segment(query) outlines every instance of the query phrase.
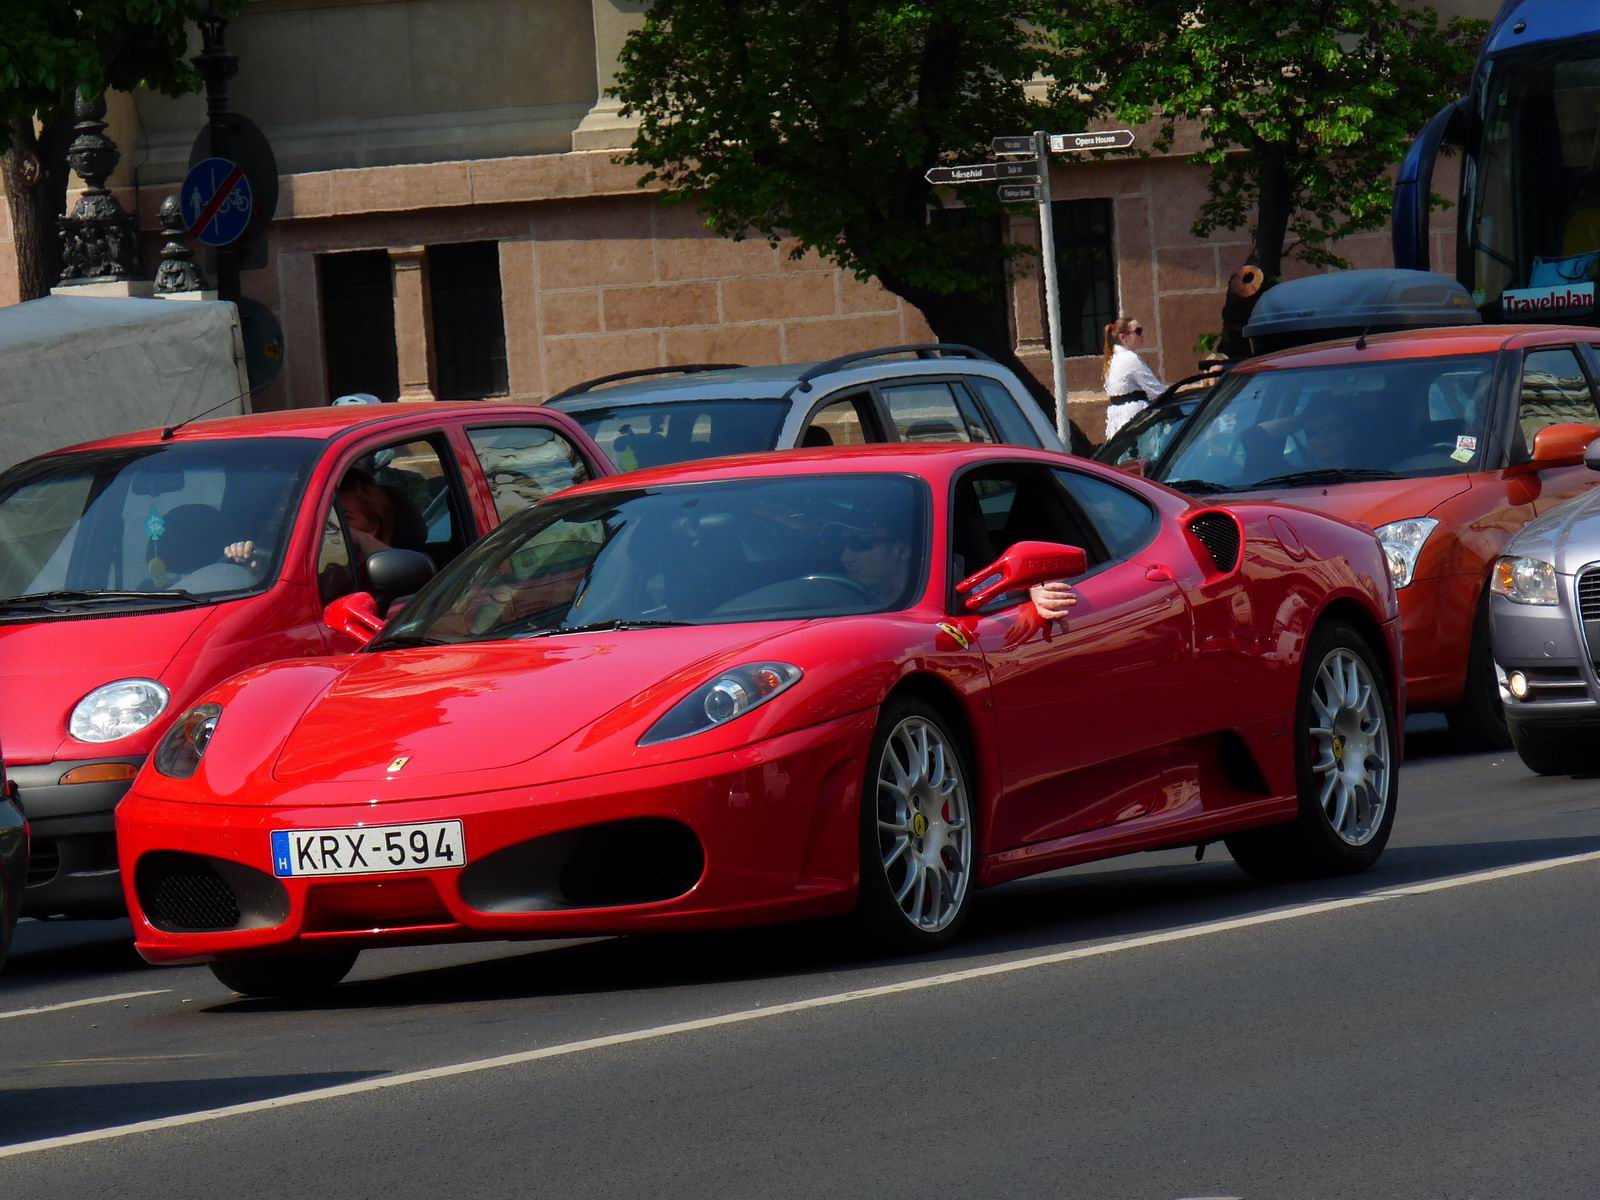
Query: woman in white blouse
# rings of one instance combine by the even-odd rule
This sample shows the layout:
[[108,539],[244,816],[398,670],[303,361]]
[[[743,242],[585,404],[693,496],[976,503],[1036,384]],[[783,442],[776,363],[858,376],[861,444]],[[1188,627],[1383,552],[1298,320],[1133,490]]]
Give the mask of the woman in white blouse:
[[1146,345],[1142,323],[1134,318],[1124,317],[1106,325],[1104,355],[1105,392],[1111,402],[1106,413],[1105,439],[1109,440],[1119,429],[1165,390],[1165,386],[1136,351]]

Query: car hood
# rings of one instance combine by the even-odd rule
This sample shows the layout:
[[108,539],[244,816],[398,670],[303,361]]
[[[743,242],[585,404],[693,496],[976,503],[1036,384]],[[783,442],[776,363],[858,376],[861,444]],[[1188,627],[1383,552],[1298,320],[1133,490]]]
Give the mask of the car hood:
[[1600,489],[1596,489],[1534,520],[1517,533],[1506,549],[1505,554],[1541,559],[1553,563],[1560,574],[1570,575],[1600,559]]
[[134,677],[159,680],[185,643],[211,620],[218,609],[208,606],[161,613],[120,614],[102,617],[71,616],[61,619],[0,625],[0,688],[6,756],[13,763],[46,762],[72,753],[89,759],[144,752],[143,734],[110,743],[87,745],[67,739],[66,729],[71,710],[87,693],[107,683]]
[[[392,651],[358,655],[304,712],[283,743],[273,768],[274,779],[287,784],[381,781],[403,774],[404,781],[502,768],[533,759],[623,705],[635,704],[642,716],[701,683],[752,645],[801,624],[791,622],[742,626],[684,627]],[[389,768],[403,758],[398,772]]]
[[1472,483],[1468,475],[1449,475],[1410,479],[1359,481],[1318,486],[1242,492],[1224,496],[1197,498],[1197,503],[1225,503],[1231,500],[1269,500],[1298,506],[1376,528],[1394,521],[1427,516],[1447,500],[1468,490]]

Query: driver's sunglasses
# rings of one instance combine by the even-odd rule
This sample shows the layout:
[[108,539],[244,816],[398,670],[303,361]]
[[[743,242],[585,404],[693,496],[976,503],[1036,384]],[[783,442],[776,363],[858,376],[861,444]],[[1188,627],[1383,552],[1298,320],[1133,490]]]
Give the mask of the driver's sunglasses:
[[843,539],[843,544],[846,549],[856,552],[865,552],[886,541],[888,537],[887,533],[868,531],[846,533]]

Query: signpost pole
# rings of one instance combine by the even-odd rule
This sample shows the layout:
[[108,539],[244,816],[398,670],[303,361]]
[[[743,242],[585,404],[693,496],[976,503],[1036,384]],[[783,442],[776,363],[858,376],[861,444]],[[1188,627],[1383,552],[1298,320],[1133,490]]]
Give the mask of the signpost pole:
[[1064,446],[1071,447],[1066,372],[1060,327],[1059,297],[1051,202],[1049,134],[1036,130],[1033,136],[1039,167],[1039,186],[1038,191],[1041,237],[1041,250],[1045,280],[1047,316],[1053,375],[1053,389],[1056,400],[1056,428]]
[[[233,150],[228,122],[228,83],[237,70],[238,58],[226,51],[224,40],[228,20],[216,13],[213,0],[207,0],[205,8],[196,14],[204,49],[193,61],[205,80],[211,156],[231,160]],[[240,298],[240,268],[237,248],[223,245],[216,250],[216,270],[218,299],[235,303]]]

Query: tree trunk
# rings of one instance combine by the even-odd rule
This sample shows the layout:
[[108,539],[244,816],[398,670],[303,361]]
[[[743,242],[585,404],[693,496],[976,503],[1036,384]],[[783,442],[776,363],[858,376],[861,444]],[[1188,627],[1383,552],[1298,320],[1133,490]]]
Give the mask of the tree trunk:
[[[1222,306],[1222,335],[1218,349],[1232,358],[1248,357],[1251,346],[1242,331],[1261,295],[1277,282],[1282,268],[1283,248],[1292,211],[1292,196],[1286,161],[1281,151],[1270,150],[1258,144],[1252,150],[1259,164],[1259,191],[1256,223],[1252,230],[1251,249],[1242,267],[1232,278]],[[1255,280],[1249,270],[1256,267],[1264,278]]]
[[13,227],[17,258],[20,299],[25,301],[47,295],[58,279],[61,271],[59,221],[63,214],[69,168],[65,156],[73,124],[70,116],[50,119],[37,137],[30,118],[13,118],[9,128],[11,148],[0,159],[0,167]]

